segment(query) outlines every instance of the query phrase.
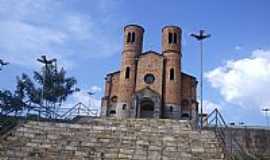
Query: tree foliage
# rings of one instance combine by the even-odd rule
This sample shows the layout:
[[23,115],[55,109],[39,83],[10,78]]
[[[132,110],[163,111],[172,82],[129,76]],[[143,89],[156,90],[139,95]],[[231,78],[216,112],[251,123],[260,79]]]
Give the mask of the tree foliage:
[[15,93],[16,94],[12,94],[11,91],[7,90],[1,91],[0,89],[0,104],[1,112],[2,112],[8,113],[15,112],[15,116],[17,112],[23,110],[24,106],[25,108],[25,104],[22,99],[22,98]]
[[66,72],[62,67],[58,72],[57,65],[50,64],[41,68],[41,72],[34,71],[33,80],[26,74],[23,73],[21,76],[17,76],[17,83],[15,91],[13,95],[10,91],[0,91],[0,108],[4,111],[9,111],[7,110],[13,111],[25,109],[31,110],[32,109],[49,110],[50,112],[57,107],[62,105],[63,102],[66,101],[68,96],[79,90],[75,86],[77,82],[74,77],[67,77]]

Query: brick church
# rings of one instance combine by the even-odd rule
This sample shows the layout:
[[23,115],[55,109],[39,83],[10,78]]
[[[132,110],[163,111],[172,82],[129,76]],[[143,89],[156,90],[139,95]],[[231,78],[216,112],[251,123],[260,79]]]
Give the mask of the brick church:
[[120,70],[106,75],[105,82],[105,95],[102,99],[101,113],[101,117],[135,118],[157,118],[180,119],[187,119],[197,121],[198,113],[198,103],[196,99],[196,92],[197,82],[196,78],[188,74],[182,72],[181,61],[182,56],[181,45],[181,37],[182,31],[180,27],[176,26],[165,26],[162,30],[161,45],[162,43],[162,52],[149,51],[143,52],[143,37],[144,31],[143,27],[136,25],[128,25],[124,27],[124,44],[122,53],[121,66]]

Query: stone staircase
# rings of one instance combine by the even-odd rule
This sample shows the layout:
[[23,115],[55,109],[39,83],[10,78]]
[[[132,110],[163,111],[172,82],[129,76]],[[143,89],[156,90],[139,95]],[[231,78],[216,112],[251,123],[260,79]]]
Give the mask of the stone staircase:
[[222,147],[218,141],[213,131],[204,131],[200,132],[193,129],[188,121],[180,121],[160,119],[161,120],[147,119],[89,119],[72,123],[44,122],[32,121],[19,125],[11,131],[0,137],[0,160],[33,160],[37,159],[56,160],[102,160],[117,159],[126,160],[130,159],[135,160],[221,160],[225,159]]

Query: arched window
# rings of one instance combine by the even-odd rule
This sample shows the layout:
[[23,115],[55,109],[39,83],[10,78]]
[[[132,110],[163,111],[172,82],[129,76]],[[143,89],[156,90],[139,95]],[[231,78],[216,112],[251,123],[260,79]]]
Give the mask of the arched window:
[[174,33],[174,36],[173,43],[177,44],[177,33]]
[[127,104],[123,104],[122,109],[122,110],[126,110]]
[[111,100],[113,103],[117,102],[117,96],[113,96],[111,99]]
[[130,75],[130,69],[131,68],[127,67],[125,73],[125,78],[128,79],[129,79]]
[[131,38],[132,36],[131,41],[132,43],[135,42],[135,37],[136,39],[135,34],[135,32],[132,32],[132,34]]
[[174,34],[170,33],[169,32],[168,39],[169,44],[171,44],[173,41],[173,35]]
[[190,119],[190,115],[187,113],[183,113],[181,116],[182,119]]
[[173,108],[174,107],[170,106],[170,112],[173,112]]
[[110,115],[116,114],[116,111],[115,110],[111,110],[110,113]]
[[181,105],[181,109],[182,113],[190,113],[191,109],[190,111],[190,104],[188,100],[187,99],[183,99],[185,100],[182,100]]
[[174,69],[172,67],[170,70],[170,80],[174,80],[175,76],[174,75]]
[[132,33],[128,32],[127,39],[127,43],[131,42],[131,34]]

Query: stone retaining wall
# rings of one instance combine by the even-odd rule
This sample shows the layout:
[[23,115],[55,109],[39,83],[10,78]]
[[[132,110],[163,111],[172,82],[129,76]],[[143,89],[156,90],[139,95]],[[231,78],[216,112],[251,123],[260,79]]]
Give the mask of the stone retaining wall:
[[235,127],[236,128],[230,128],[226,129],[225,136],[226,138],[227,148],[230,149],[234,150],[238,148],[230,148],[231,146],[231,138],[234,137],[245,150],[256,157],[261,160],[269,160],[270,158],[270,129],[249,128],[245,127],[239,128]]
[[82,123],[66,123],[46,122],[30,121],[22,125],[18,126],[13,130],[0,138],[0,160],[39,159],[54,160],[69,160],[73,159],[98,160],[106,160],[117,159],[126,160],[130,159],[137,160],[224,160],[223,150],[213,131],[202,131],[201,133],[192,129],[188,121],[141,119],[91,119]]

